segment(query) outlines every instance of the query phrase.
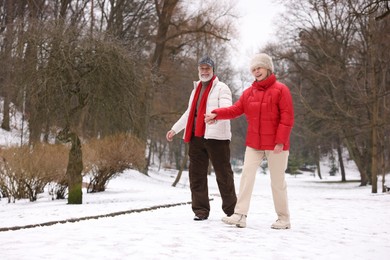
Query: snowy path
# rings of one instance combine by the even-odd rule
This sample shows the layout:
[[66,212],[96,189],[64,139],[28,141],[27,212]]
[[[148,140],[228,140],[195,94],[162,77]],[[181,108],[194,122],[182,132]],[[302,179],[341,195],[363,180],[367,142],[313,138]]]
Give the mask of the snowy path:
[[[248,228],[241,229],[223,224],[220,219],[223,215],[219,196],[213,196],[210,219],[198,223],[192,220],[193,214],[189,205],[185,205],[117,216],[22,230],[0,232],[0,246],[1,258],[9,260],[34,259],[222,259],[378,259],[385,259],[390,251],[390,194],[371,194],[369,187],[356,187],[358,183],[334,184],[314,183],[307,177],[288,177],[290,208],[292,215],[292,230],[270,230],[270,225],[275,219],[268,176],[258,174],[248,220]],[[55,201],[41,200],[36,203],[18,202],[14,205],[0,202],[0,227],[30,223],[38,223],[46,220],[63,219],[71,217],[138,208],[151,206],[159,204],[184,202],[189,200],[188,187],[176,188],[170,187],[172,176],[153,175],[152,179],[133,172],[112,182],[106,194],[85,194],[87,204],[75,206],[65,205],[63,201]],[[210,194],[217,194],[214,177],[210,177]],[[235,180],[238,187],[239,175]]]

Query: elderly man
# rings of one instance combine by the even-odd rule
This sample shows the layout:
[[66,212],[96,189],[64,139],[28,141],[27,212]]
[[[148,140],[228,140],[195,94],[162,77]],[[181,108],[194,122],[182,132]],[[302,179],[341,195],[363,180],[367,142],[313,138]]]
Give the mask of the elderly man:
[[214,62],[209,56],[205,55],[198,62],[199,81],[194,82],[194,88],[190,96],[187,110],[182,115],[180,118],[166,134],[166,140],[172,141],[174,135],[184,129],[184,141],[189,143],[189,156],[190,160],[189,169],[189,176],[192,201],[192,209],[195,214],[194,220],[199,221],[206,220],[209,216],[210,208],[208,190],[208,182],[207,178],[209,162],[210,160],[215,171],[218,186],[222,200],[222,208],[228,217],[234,213],[234,208],[237,200],[234,183],[233,173],[230,162],[230,146],[231,133],[229,120],[215,121],[211,124],[205,124],[204,115],[217,108],[232,106],[232,95],[229,87],[218,79],[214,72],[215,67]]

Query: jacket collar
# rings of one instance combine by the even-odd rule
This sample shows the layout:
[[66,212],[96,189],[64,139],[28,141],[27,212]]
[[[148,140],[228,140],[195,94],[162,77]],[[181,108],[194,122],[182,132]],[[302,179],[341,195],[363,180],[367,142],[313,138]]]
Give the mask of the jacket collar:
[[270,76],[265,79],[261,81],[259,81],[255,80],[252,84],[253,87],[260,90],[265,90],[275,83],[276,79],[275,75],[273,74],[270,75]]

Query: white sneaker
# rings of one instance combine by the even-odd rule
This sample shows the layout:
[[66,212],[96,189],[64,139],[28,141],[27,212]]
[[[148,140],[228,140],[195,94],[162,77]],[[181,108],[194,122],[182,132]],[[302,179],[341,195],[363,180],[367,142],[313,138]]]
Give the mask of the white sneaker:
[[232,225],[236,225],[237,227],[244,228],[246,227],[246,215],[235,213],[229,217],[226,217],[228,216],[222,218],[222,221],[227,224]]
[[289,229],[291,228],[291,224],[289,222],[283,221],[278,219],[278,220],[275,221],[271,226],[272,229]]

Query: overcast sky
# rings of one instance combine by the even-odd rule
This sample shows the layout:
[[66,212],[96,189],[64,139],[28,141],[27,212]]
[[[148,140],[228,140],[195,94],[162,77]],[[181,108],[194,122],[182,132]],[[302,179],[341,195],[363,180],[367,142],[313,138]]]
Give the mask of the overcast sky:
[[[284,9],[280,4],[274,3],[274,0],[237,0],[236,5],[238,12],[241,17],[238,22],[239,38],[235,40],[235,44],[239,46],[237,51],[233,54],[236,58],[235,66],[239,69],[244,69],[249,66],[250,58],[269,42],[275,40],[276,22],[278,18],[278,14],[282,13]],[[243,84],[248,85],[248,82]],[[250,76],[249,70],[248,75]]]
[[237,0],[237,7],[242,16],[239,26],[242,45],[250,52],[257,51],[261,47],[271,38],[272,38],[276,28],[274,25],[279,13],[282,12],[283,8],[272,0]]

